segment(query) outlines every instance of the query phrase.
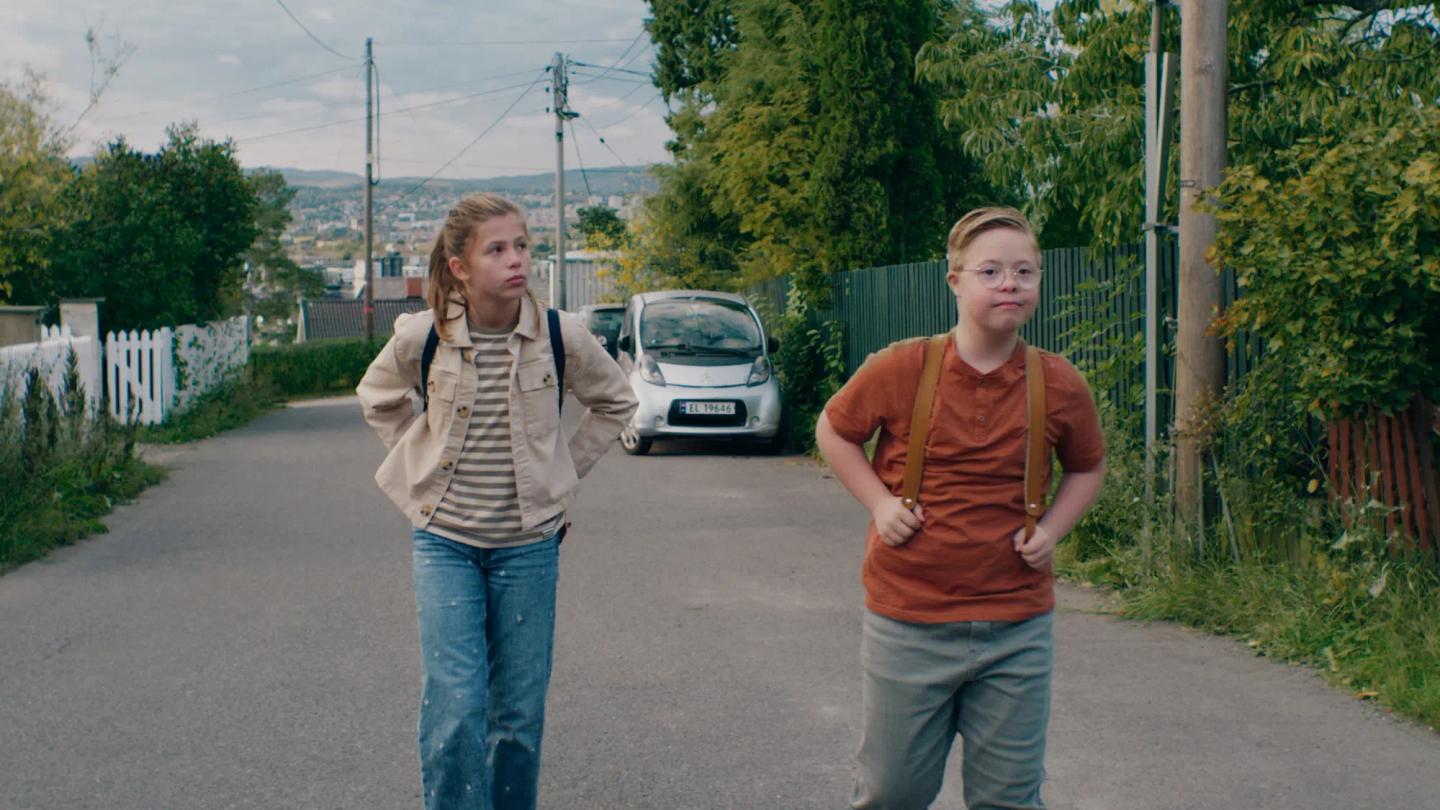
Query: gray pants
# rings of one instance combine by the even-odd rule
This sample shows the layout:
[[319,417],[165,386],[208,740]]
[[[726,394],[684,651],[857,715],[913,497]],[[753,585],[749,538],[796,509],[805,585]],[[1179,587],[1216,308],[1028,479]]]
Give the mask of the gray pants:
[[1028,810],[1044,807],[1040,797],[1050,700],[1050,677],[1053,655],[1053,616],[1049,613],[1022,622],[962,622],[926,625],[901,622],[867,611],[863,623],[862,646],[864,725],[858,758],[860,769],[850,804],[857,810],[923,810],[938,796],[952,742],[957,733],[963,740],[963,790],[969,810]]

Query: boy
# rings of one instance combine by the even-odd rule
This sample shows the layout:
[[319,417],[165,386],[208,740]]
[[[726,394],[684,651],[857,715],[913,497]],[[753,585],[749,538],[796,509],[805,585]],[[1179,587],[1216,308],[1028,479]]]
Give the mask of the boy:
[[[1024,215],[1011,208],[987,208],[973,211],[956,223],[947,240],[947,282],[956,298],[960,324],[935,350],[942,353],[925,440],[918,495],[910,508],[899,495],[906,475],[907,444],[929,340],[899,342],[871,357],[827,405],[815,431],[819,447],[841,482],[872,514],[862,569],[867,607],[862,625],[863,729],[852,808],[891,810],[928,807],[938,794],[953,737],[962,736],[964,795],[969,809],[1043,808],[1040,793],[1050,696],[1054,547],[1091,505],[1103,480],[1104,443],[1090,390],[1080,374],[1060,356],[1036,352],[1034,373],[1043,373],[1043,460],[1033,472],[1043,493],[1050,471],[1048,448],[1054,449],[1065,471],[1052,505],[1027,526],[1026,485],[1028,424],[1027,348],[1018,336],[1038,302],[1041,273],[1038,243]],[[878,428],[880,433],[872,464],[861,447]]]

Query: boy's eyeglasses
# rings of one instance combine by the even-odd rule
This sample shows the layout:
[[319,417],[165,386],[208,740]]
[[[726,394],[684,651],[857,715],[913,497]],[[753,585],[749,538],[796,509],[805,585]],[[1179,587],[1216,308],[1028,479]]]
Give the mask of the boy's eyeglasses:
[[999,289],[1007,275],[1014,279],[1016,286],[1022,289],[1033,289],[1039,286],[1042,273],[1041,268],[1026,264],[1015,266],[1008,271],[997,265],[984,265],[974,268],[962,268],[961,271],[974,273],[982,286],[987,289]]

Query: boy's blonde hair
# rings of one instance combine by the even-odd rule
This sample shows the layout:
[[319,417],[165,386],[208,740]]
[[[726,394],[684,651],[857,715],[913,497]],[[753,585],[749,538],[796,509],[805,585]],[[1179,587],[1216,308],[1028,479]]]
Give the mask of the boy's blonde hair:
[[960,271],[963,253],[979,235],[988,231],[1005,228],[1019,231],[1028,237],[1034,248],[1038,264],[1041,254],[1037,238],[1030,223],[1023,213],[1013,207],[992,206],[972,210],[959,219],[952,228],[947,239],[947,265],[950,272]]
[[450,269],[448,259],[454,257],[464,261],[466,252],[478,226],[491,219],[509,215],[518,217],[528,240],[529,232],[522,209],[514,203],[498,195],[483,192],[469,195],[458,202],[449,212],[432,248],[429,264],[428,304],[435,314],[435,328],[440,336],[447,337],[447,301],[454,295],[469,306],[464,285]]

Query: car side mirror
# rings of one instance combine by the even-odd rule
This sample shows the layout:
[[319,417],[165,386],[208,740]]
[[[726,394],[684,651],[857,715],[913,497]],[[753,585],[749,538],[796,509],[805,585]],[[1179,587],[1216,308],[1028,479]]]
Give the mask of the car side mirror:
[[617,346],[618,345],[619,350],[629,353],[633,350],[633,341],[631,336],[627,335],[619,338]]
[[780,345],[778,339],[770,335],[767,340],[767,350],[772,353],[777,351]]

